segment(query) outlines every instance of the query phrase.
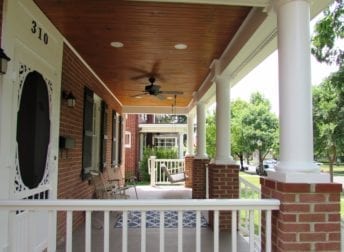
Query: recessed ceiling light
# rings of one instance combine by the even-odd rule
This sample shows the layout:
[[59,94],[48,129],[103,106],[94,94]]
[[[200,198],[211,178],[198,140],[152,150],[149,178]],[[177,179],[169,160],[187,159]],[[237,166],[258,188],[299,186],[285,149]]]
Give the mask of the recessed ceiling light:
[[174,98],[172,97],[168,96],[170,97],[168,97],[165,99],[171,100]]
[[186,49],[187,47],[187,45],[182,43],[179,43],[174,45],[175,49],[182,50]]
[[136,99],[141,99],[143,97],[141,96],[135,96]]
[[110,44],[112,47],[119,48],[123,47],[125,45],[123,43],[118,41],[113,41],[115,42],[111,42]]

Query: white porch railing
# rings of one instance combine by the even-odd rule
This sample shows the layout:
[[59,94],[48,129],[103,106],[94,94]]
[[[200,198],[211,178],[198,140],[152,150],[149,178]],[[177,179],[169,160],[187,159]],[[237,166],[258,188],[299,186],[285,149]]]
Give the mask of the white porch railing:
[[[130,216],[129,211],[141,211],[142,216],[141,221],[141,252],[145,252],[147,246],[145,217],[146,211],[154,209],[160,212],[160,218],[164,221],[164,211],[168,211],[173,210],[178,212],[178,219],[177,238],[175,246],[177,252],[182,252],[183,246],[183,239],[182,212],[188,210],[196,210],[196,222],[195,239],[197,252],[201,252],[201,211],[214,211],[213,252],[219,252],[219,211],[232,211],[232,230],[236,230],[237,224],[237,211],[242,210],[249,211],[250,215],[249,246],[249,251],[254,251],[254,238],[253,211],[257,210],[266,212],[266,246],[265,251],[271,252],[271,211],[279,209],[280,202],[274,199],[264,200],[213,199],[207,200],[117,200],[113,201],[107,200],[58,200],[54,201],[48,200],[34,200],[8,201],[4,200],[0,201],[0,211],[9,210],[14,214],[19,211],[25,210],[30,212],[45,211],[51,216],[55,215],[56,211],[62,211],[66,212],[66,252],[71,252],[73,247],[72,235],[73,225],[73,211],[81,211],[85,212],[86,219],[85,224],[85,252],[91,252],[92,231],[91,226],[92,211],[100,211],[104,212],[104,230],[103,234],[104,252],[110,251],[110,239],[116,239],[110,236],[110,212],[115,211],[122,212],[123,221],[122,234],[122,252],[128,252],[128,228],[127,221]],[[165,247],[165,230],[163,221],[160,221],[160,252],[164,251]],[[231,241],[232,251],[237,251],[237,232],[232,232],[231,237]],[[56,238],[48,234],[48,251],[55,251],[54,243]],[[50,234],[56,230],[56,226],[50,224],[49,228]],[[28,233],[32,230],[28,227],[27,230],[21,230]]]
[[162,172],[160,168],[162,164],[165,164],[170,174],[181,173],[185,171],[185,159],[156,159],[156,157],[155,156],[151,156],[148,160],[148,173],[150,174],[150,178],[151,186],[155,186],[157,184],[167,184],[171,183],[168,180],[166,175]]
[[[244,237],[248,237],[250,235],[250,231],[254,231],[254,239],[255,251],[261,251],[261,211],[257,210],[253,214],[254,221],[253,222],[254,229],[250,230],[251,225],[250,218],[251,220],[250,211],[244,210],[239,210],[239,231]],[[261,192],[260,188],[251,183],[247,180],[240,176],[239,177],[239,199],[261,199]]]

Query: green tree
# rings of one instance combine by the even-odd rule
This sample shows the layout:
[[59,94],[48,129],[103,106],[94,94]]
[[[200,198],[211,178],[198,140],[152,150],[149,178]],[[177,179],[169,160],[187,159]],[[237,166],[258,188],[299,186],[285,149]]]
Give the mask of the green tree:
[[215,112],[211,112],[213,113],[208,113],[206,119],[206,151],[209,158],[213,158],[215,157],[216,145],[216,117]]
[[267,155],[276,144],[278,140],[278,120],[276,116],[270,111],[271,109],[270,102],[264,98],[262,94],[258,93],[254,93],[251,97],[249,107],[245,112],[243,116],[243,122],[247,147],[244,147],[252,152],[256,150],[258,151],[259,161],[259,170],[260,174],[264,174],[263,165],[263,161]]
[[324,11],[324,17],[316,24],[315,31],[312,38],[312,53],[320,62],[324,62],[330,64],[335,64],[339,66],[339,70],[331,75],[317,87],[313,88],[313,97],[314,141],[316,157],[325,157],[328,159],[330,166],[331,182],[333,178],[333,165],[336,161],[338,155],[343,155],[344,149],[344,70],[344,50],[338,46],[338,41],[344,39],[344,5],[342,0],[336,0],[328,9]]
[[[252,95],[250,103],[240,100],[232,101],[231,108],[231,154],[239,158],[242,166],[243,166],[244,155],[249,156],[255,151],[258,150],[259,154],[259,159],[261,167],[265,156],[270,152],[273,147],[278,145],[278,119],[270,110],[270,104],[268,100],[264,98],[261,94],[257,93]],[[214,111],[213,113],[207,115],[206,124],[206,141],[207,153],[210,158],[214,158],[216,151],[216,115]]]
[[252,151],[249,148],[249,140],[246,136],[244,120],[245,115],[248,113],[249,103],[245,101],[239,99],[231,102],[231,152],[233,156],[239,158],[240,162],[241,168],[243,168],[243,163],[245,156],[247,157],[251,156]]
[[338,154],[342,154],[344,151],[344,84],[343,86],[344,78],[344,68],[341,67],[339,71],[331,75],[323,82],[320,85],[313,88],[313,117],[314,121],[313,125],[314,129],[314,141],[316,157],[326,157],[329,163],[330,169],[331,181],[333,181],[333,164],[336,162]]
[[344,56],[344,50],[338,46],[336,42],[341,39],[344,39],[344,5],[343,0],[336,0],[329,8],[324,11],[324,17],[316,23],[312,41],[312,46],[311,50],[313,55],[321,62],[325,62],[331,64],[336,64],[343,68]]

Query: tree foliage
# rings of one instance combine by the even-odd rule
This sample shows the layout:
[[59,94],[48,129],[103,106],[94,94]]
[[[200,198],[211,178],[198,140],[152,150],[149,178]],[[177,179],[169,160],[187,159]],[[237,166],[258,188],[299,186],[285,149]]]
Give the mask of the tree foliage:
[[213,158],[215,157],[216,149],[216,116],[214,111],[213,113],[209,113],[206,118],[206,151],[209,158]]
[[[270,104],[268,100],[264,98],[261,94],[256,93],[251,96],[251,101],[247,102],[242,100],[237,100],[231,103],[231,154],[241,160],[241,166],[245,157],[251,156],[254,151],[258,150],[260,158],[260,163],[262,163],[266,155],[276,144],[278,137],[278,119],[270,110]],[[214,158],[216,151],[216,117],[215,113],[207,115],[206,124],[206,135],[207,153],[209,157]]]
[[321,62],[325,62],[329,64],[335,64],[339,66],[339,70],[331,75],[318,86],[313,88],[313,108],[314,146],[316,158],[326,158],[330,165],[331,180],[333,177],[333,165],[336,161],[338,156],[344,154],[344,63],[344,49],[339,47],[338,41],[343,41],[344,37],[344,5],[342,0],[336,0],[328,9],[324,11],[324,17],[316,24],[315,31],[312,40],[312,54]]
[[333,174],[333,164],[336,162],[338,155],[343,155],[344,151],[344,84],[343,86],[344,78],[344,68],[340,68],[338,72],[332,74],[323,82],[320,85],[313,88],[313,102],[314,138],[315,154],[317,158],[327,158],[330,165],[330,173]]
[[321,62],[325,62],[331,64],[336,64],[343,68],[344,56],[344,49],[336,45],[336,41],[344,39],[344,5],[343,0],[336,0],[333,5],[324,11],[324,16],[315,26],[314,33],[312,39],[312,46],[311,50],[313,55]]

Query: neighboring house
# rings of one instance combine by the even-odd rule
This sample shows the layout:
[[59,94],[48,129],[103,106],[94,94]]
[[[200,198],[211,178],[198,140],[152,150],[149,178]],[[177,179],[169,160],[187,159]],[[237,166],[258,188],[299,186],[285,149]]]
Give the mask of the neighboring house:
[[143,151],[145,147],[156,147],[176,150],[179,158],[184,158],[186,149],[187,133],[187,122],[185,116],[156,115],[148,114],[128,114],[126,117],[126,124],[124,140],[126,163],[125,174],[139,176],[139,163],[142,159],[143,155]]

